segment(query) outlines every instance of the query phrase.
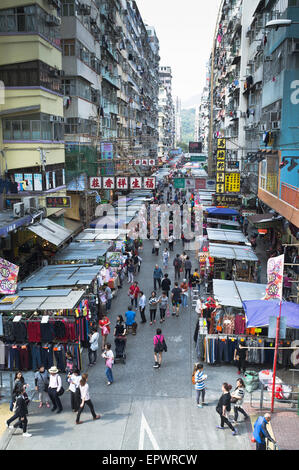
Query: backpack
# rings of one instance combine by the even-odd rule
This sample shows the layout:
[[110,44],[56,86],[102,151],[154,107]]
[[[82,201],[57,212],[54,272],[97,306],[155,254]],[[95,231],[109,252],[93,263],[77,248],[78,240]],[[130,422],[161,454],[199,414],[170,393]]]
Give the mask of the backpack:
[[192,375],[192,384],[195,385],[196,384],[195,377],[196,371],[194,371]]

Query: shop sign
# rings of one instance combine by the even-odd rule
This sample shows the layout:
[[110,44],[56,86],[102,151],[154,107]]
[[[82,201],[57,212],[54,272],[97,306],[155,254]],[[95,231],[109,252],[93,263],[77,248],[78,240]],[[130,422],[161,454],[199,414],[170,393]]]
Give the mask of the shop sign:
[[230,169],[239,169],[240,167],[240,162],[238,161],[228,161],[227,164],[227,168]]
[[222,195],[213,195],[213,205],[218,206],[240,206],[241,204],[241,200],[239,196],[236,196],[224,194]]
[[101,177],[91,177],[90,180],[90,189],[101,189],[102,181],[101,182]]
[[69,196],[63,196],[59,197],[46,197],[46,208],[71,208],[71,197]]
[[258,229],[258,233],[264,235],[268,233],[268,230],[266,229]]
[[185,189],[185,179],[183,178],[174,178],[174,188],[177,189]]
[[122,253],[120,252],[107,252],[106,257],[106,262],[112,267],[119,267],[122,262]]
[[240,173],[236,173],[235,172],[231,173],[227,173],[225,176],[225,192],[233,193],[240,192]]
[[109,160],[113,159],[113,144],[111,143],[101,143],[101,156],[103,160]]
[[195,189],[206,189],[207,183],[206,184],[206,179],[204,178],[199,178],[195,179]]

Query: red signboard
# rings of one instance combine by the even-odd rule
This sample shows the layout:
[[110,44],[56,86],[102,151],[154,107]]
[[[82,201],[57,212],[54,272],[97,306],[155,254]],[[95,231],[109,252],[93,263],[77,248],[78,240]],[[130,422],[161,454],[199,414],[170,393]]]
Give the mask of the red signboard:
[[195,189],[199,190],[200,189],[206,189],[206,179],[204,178],[199,178],[195,179]]

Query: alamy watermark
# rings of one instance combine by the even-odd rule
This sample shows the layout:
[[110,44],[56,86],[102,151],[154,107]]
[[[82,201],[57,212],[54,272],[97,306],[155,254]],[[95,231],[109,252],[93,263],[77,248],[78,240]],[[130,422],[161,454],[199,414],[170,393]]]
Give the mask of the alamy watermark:
[[128,230],[127,236],[132,239],[139,239],[144,240],[149,239],[154,240],[158,238],[164,241],[169,241],[169,237],[172,236],[174,240],[180,240],[183,235],[186,242],[201,242],[203,239],[203,209],[201,205],[195,205],[193,209],[194,216],[192,218],[192,209],[190,204],[185,204],[181,206],[178,204],[151,204],[147,207],[144,203],[138,212],[131,221],[127,224],[127,213],[132,210],[123,198],[119,198],[116,208],[110,204],[106,204],[98,205],[94,216],[99,217],[106,215],[107,217],[100,218],[96,224],[95,228],[109,231],[125,229]]

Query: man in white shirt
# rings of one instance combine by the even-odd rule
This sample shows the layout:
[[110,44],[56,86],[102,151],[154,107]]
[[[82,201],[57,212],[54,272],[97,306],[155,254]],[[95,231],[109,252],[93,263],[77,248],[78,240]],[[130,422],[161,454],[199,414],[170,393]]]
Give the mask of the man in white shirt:
[[94,328],[89,336],[89,346],[88,350],[89,362],[89,366],[93,366],[96,363],[97,359],[97,354],[99,337],[99,333],[98,333],[96,328]]
[[61,378],[58,374],[58,369],[54,366],[49,369],[50,378],[49,379],[48,393],[53,405],[53,407],[51,411],[54,412],[58,407],[57,414],[62,412],[62,405],[59,397],[58,394],[62,387],[62,382]]
[[146,298],[145,294],[141,291],[140,292],[139,305],[139,309],[142,321],[140,322],[142,323],[146,323],[145,311],[146,303]]

